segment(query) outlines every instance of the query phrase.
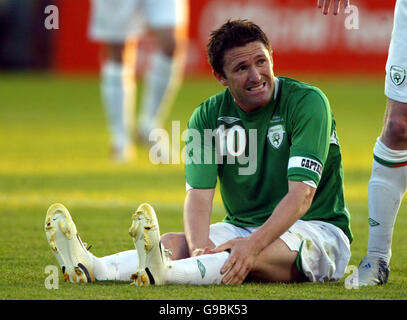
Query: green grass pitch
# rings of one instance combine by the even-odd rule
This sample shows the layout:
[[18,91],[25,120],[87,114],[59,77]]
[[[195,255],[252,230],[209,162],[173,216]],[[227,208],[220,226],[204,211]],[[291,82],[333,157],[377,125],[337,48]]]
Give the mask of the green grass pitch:
[[[141,202],[149,202],[155,207],[159,217],[161,232],[182,231],[182,210],[185,193],[183,164],[153,165],[148,161],[148,149],[138,148],[137,161],[124,165],[116,165],[108,159],[109,140],[99,96],[98,77],[65,77],[46,74],[1,74],[0,80],[0,299],[14,300],[49,299],[133,299],[138,300],[185,299],[226,300],[257,299],[407,299],[407,244],[407,206],[402,204],[397,220],[393,240],[393,253],[389,283],[385,286],[352,290],[346,289],[343,282],[291,284],[246,284],[238,286],[169,286],[137,288],[123,282],[103,282],[77,285],[64,282],[60,272],[58,289],[45,288],[46,266],[57,264],[46,241],[43,226],[46,210],[53,202],[61,202],[69,208],[83,241],[93,245],[92,252],[99,257],[134,248],[128,233],[132,213]],[[357,266],[366,251],[368,234],[367,189],[375,140],[380,133],[386,99],[383,93],[384,77],[322,77],[302,75],[293,77],[317,85],[328,95],[335,116],[344,160],[346,197],[352,217],[352,226],[355,237],[350,264]],[[180,120],[182,131],[192,111],[205,98],[221,89],[214,79],[189,78],[184,83],[168,120]],[[213,221],[223,218],[222,204],[218,192],[215,198]]]

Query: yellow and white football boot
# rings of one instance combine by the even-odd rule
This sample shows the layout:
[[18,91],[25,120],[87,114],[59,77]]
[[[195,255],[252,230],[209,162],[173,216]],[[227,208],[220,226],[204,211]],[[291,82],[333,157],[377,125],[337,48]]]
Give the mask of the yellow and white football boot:
[[165,274],[169,267],[169,257],[171,254],[169,250],[165,249],[160,240],[160,233],[157,218],[154,210],[151,205],[143,202],[138,208],[132,218],[132,224],[129,229],[129,233],[132,238],[138,253],[139,259],[139,265],[136,273],[131,275],[132,285],[140,286],[157,285],[165,284]]
[[62,270],[63,275],[66,282],[78,283],[83,282],[94,282],[95,280],[93,269],[93,256],[86,248],[79,236],[75,225],[68,210],[63,204],[55,203],[49,207],[46,215],[44,228],[47,240]]

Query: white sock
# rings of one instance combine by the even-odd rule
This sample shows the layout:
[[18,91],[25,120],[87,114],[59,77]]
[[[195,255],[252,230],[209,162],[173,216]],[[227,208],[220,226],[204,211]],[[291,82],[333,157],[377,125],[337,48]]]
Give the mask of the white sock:
[[156,52],[152,57],[151,62],[151,68],[146,78],[140,112],[139,123],[139,127],[143,135],[147,138],[151,130],[160,125],[160,113],[170,104],[169,97],[171,89],[171,85],[173,70],[173,66],[174,59],[160,52]]
[[[407,186],[407,166],[395,167],[390,167],[382,164],[373,159],[372,173],[369,183],[368,197],[369,219],[369,228],[368,255],[382,258],[389,263],[391,256],[391,246],[394,226],[401,201]],[[407,151],[403,150],[392,150],[388,148],[378,138],[374,151],[375,156],[387,162],[395,162],[399,163],[407,160]]]
[[139,259],[138,258],[137,250],[130,250],[99,258],[94,256],[94,273],[95,277],[98,281],[109,280],[126,281],[130,281],[130,276],[137,271]]
[[132,79],[133,71],[129,68],[125,68],[122,64],[111,61],[108,61],[103,64],[101,72],[102,81],[101,85],[102,97],[108,120],[112,143],[116,147],[123,148],[129,144],[131,140],[131,129],[134,105],[134,80]]
[[214,254],[208,254],[190,258],[172,261],[171,266],[168,270],[165,277],[166,279],[166,284],[186,284],[199,285],[220,284],[223,277],[219,272],[230,255],[227,251]]

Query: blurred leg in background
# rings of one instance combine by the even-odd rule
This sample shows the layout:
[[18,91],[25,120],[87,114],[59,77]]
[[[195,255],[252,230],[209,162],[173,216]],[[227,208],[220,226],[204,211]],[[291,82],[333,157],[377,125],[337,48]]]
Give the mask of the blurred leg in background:
[[137,136],[140,141],[144,143],[149,143],[149,135],[152,129],[162,127],[173,103],[182,81],[184,68],[186,60],[188,35],[188,4],[187,0],[182,0],[168,1],[164,7],[164,2],[157,0],[151,0],[146,2],[145,12],[147,12],[147,16],[149,27],[156,41],[156,49],[151,57],[150,68],[146,76],[142,103],[137,127],[138,129]]
[[[188,14],[187,0],[171,0],[163,2],[156,0],[93,0],[89,32],[90,38],[103,43],[103,52],[101,72],[101,84],[102,98],[105,108],[111,136],[111,154],[114,160],[120,162],[127,162],[131,160],[134,152],[133,137],[138,137],[140,142],[147,143],[150,131],[158,126],[162,126],[180,84],[186,55]],[[136,56],[138,38],[147,30],[154,36],[156,44],[155,51],[151,56],[150,67],[147,71],[139,122],[136,129],[134,124],[136,93]]]

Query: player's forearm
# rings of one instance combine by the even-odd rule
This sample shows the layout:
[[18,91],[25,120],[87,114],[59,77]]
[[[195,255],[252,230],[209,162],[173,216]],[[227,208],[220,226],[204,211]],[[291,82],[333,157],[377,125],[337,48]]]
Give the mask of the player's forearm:
[[184,222],[185,234],[190,253],[191,255],[195,249],[201,249],[207,247],[209,244],[209,232],[210,218],[212,210],[213,192],[212,190],[199,190],[196,189],[188,191],[184,206]]
[[208,244],[209,236],[209,230],[210,220],[206,212],[190,208],[190,210],[186,210],[184,214],[185,235],[187,241],[190,254],[192,254],[194,250],[199,249],[205,248]]
[[310,206],[315,192],[315,189],[308,186],[300,182],[294,182],[294,184],[290,182],[290,190],[277,206],[267,221],[255,232],[249,237],[256,245],[256,252],[260,252],[278,238],[285,232],[298,220],[306,213]]

